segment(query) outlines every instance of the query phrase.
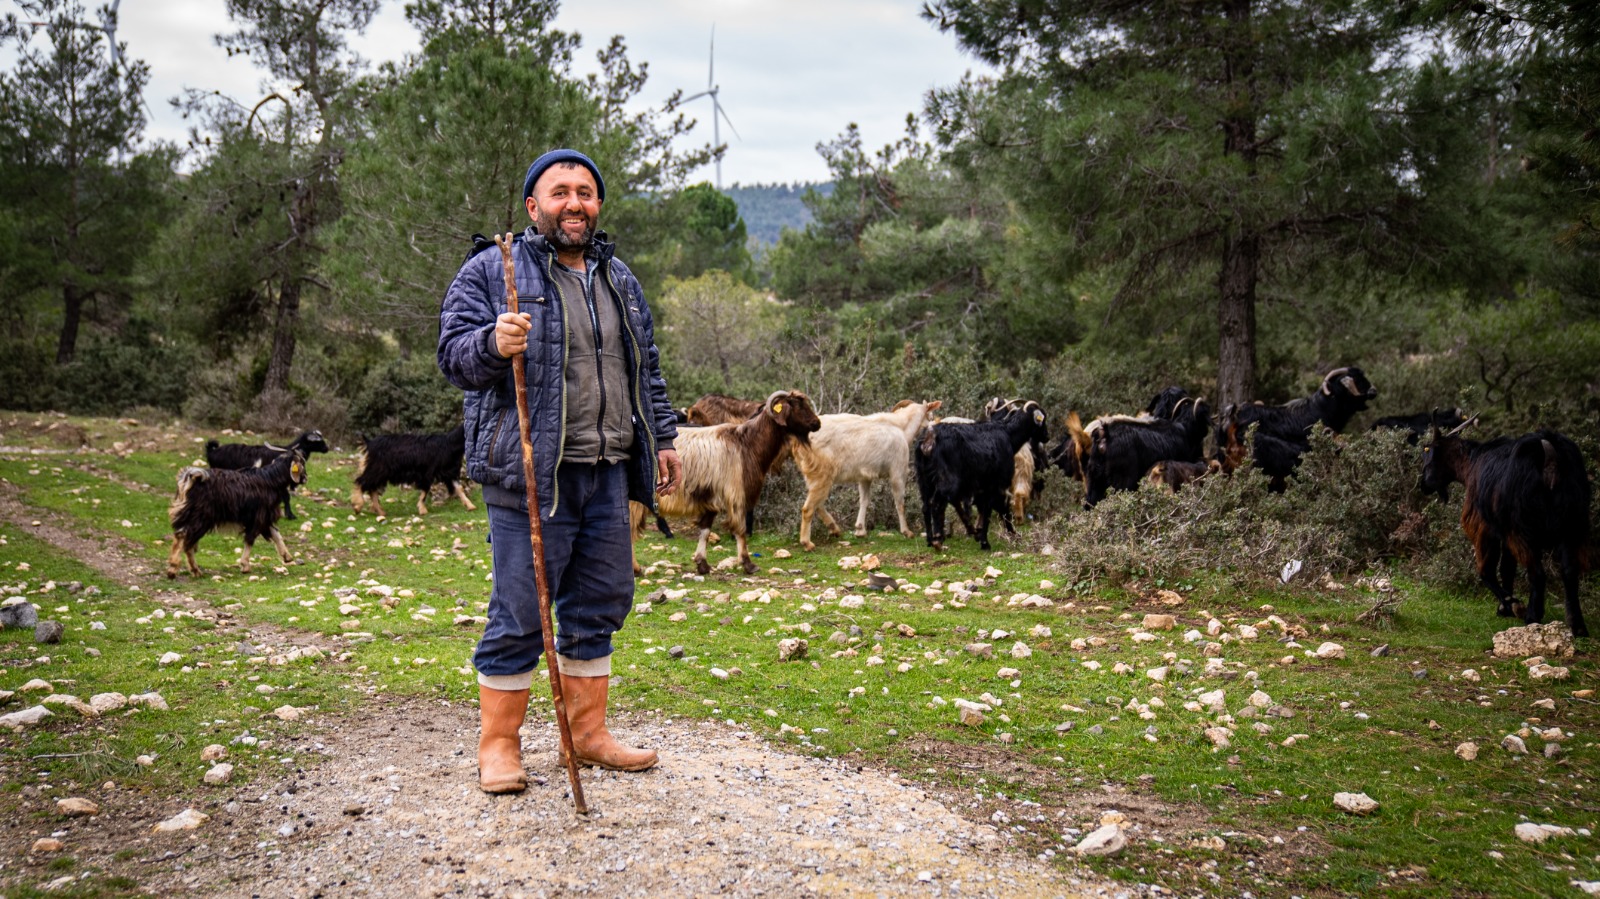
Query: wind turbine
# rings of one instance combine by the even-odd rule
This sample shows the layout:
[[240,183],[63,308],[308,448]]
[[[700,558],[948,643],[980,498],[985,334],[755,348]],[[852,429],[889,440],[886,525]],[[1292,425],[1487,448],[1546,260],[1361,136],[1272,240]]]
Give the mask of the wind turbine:
[[[710,56],[710,65],[708,71],[708,86],[706,90],[684,98],[684,103],[706,96],[710,97],[713,104],[713,140],[715,148],[721,148],[719,120],[727,121],[735,136],[739,137],[738,132],[720,104],[718,96],[720,87],[714,84],[714,25],[711,33]],[[719,150],[716,161],[716,186],[719,192],[722,188],[721,166],[722,155]]]

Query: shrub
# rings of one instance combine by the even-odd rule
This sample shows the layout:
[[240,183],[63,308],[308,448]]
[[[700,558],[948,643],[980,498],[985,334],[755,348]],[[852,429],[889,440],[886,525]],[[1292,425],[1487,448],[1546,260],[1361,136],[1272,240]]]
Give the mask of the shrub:
[[431,355],[415,354],[408,358],[398,358],[370,370],[349,409],[349,426],[363,432],[445,431],[460,421],[463,394],[442,377]]

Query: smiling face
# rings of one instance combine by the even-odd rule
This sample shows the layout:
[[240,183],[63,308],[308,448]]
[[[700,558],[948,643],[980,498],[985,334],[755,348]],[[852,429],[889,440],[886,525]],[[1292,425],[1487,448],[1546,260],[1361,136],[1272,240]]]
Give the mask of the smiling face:
[[596,230],[601,203],[593,174],[585,166],[575,163],[556,163],[544,171],[535,183],[532,195],[526,199],[526,207],[536,230],[555,246],[558,256],[581,255],[591,243]]

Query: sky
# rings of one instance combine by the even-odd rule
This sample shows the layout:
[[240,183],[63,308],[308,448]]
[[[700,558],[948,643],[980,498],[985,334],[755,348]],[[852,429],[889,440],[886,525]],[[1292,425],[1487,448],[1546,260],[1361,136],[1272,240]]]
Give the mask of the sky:
[[[675,88],[687,95],[706,89],[710,43],[715,28],[715,74],[722,106],[738,135],[723,125],[721,139],[729,145],[722,167],[723,185],[827,180],[828,169],[814,147],[839,135],[852,121],[860,126],[867,149],[876,149],[901,137],[907,113],[920,113],[928,89],[956,83],[966,71],[985,72],[983,65],[958,51],[954,39],[918,18],[921,0],[613,0],[602,3],[566,0],[554,26],[583,36],[574,66],[579,75],[599,70],[593,56],[615,33],[625,36],[633,63],[649,62],[649,80],[638,100],[641,106],[659,107]],[[228,58],[211,38],[232,28],[221,0],[120,0],[118,37],[131,57],[144,60],[152,71],[146,99],[152,114],[146,137],[186,143],[187,125],[167,102],[186,88],[220,91],[250,106],[264,94],[262,74],[243,57]],[[403,16],[403,0],[389,0],[365,34],[351,41],[358,53],[372,61],[397,60],[420,47],[420,38]],[[683,109],[699,122],[684,147],[709,143],[712,138],[710,98],[701,98]],[[715,181],[715,169],[709,165],[691,179]],[[0,0],[0,9],[19,10],[14,0]]]

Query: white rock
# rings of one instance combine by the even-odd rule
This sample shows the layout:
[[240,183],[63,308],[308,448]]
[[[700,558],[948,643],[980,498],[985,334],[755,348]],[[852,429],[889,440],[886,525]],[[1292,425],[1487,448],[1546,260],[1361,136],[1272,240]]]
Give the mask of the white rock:
[[20,731],[26,726],[38,725],[45,719],[54,716],[48,709],[41,705],[24,710],[0,716],[0,727],[7,727],[14,731]]
[[1270,696],[1262,691],[1256,690],[1246,699],[1250,706],[1260,709],[1265,709],[1271,707],[1274,703]]
[[849,594],[840,598],[838,602],[839,607],[844,608],[860,608],[864,606],[866,600],[863,596],[856,594]]
[[223,784],[229,781],[234,770],[234,765],[224,762],[211,767],[203,776],[203,781],[208,784]]
[[1481,681],[1481,675],[1474,669],[1469,668],[1461,671],[1461,677],[1465,680],[1472,683],[1477,683]]
[[1336,660],[1345,658],[1345,649],[1339,644],[1331,642],[1324,642],[1316,649],[1315,654],[1317,658],[1327,660]]
[[1553,837],[1575,835],[1574,831],[1570,828],[1549,824],[1540,824],[1529,822],[1523,822],[1515,825],[1514,832],[1518,839],[1528,843],[1539,844]]
[[121,693],[112,692],[92,695],[89,702],[90,706],[102,715],[122,709],[128,705],[128,698]]
[[53,692],[54,688],[52,684],[42,679],[34,678],[29,681],[18,688],[16,692],[22,693],[35,692]]
[[1459,744],[1455,751],[1455,755],[1465,761],[1472,761],[1476,759],[1478,755],[1479,749],[1478,745],[1474,742],[1469,741]]
[[1001,679],[1011,679],[1017,677],[1020,673],[1018,669],[1007,667],[1002,667],[997,672],[996,676]]
[[1528,672],[1531,679],[1536,681],[1549,680],[1566,680],[1570,675],[1570,668],[1545,664],[1539,664],[1530,667]]
[[799,638],[787,638],[778,642],[778,661],[783,662],[802,659],[807,655],[809,644],[807,640]]
[[304,710],[290,705],[284,705],[274,710],[272,714],[278,719],[286,721],[293,721],[297,720],[301,717]]
[[1088,835],[1072,849],[1076,854],[1087,856],[1109,856],[1119,853],[1126,847],[1127,841],[1122,829],[1118,824],[1113,823],[1104,825]]
[[53,694],[42,699],[41,704],[50,707],[60,706],[69,708],[86,718],[98,718],[101,714],[90,705],[81,701],[78,697],[68,694]]
[[1590,881],[1570,880],[1569,884],[1577,888],[1584,893],[1588,895],[1600,895],[1600,881]]
[[1043,624],[1038,624],[1030,628],[1029,635],[1035,639],[1048,638],[1053,635],[1052,629],[1048,626]]
[[1175,616],[1168,614],[1147,614],[1143,617],[1142,625],[1145,630],[1171,630],[1177,625]]
[[74,797],[57,800],[57,812],[67,817],[80,817],[97,815],[101,812],[99,805],[88,799]]
[[1020,641],[1015,641],[1008,654],[1015,659],[1024,659],[1029,658],[1032,654],[1032,650],[1025,644]]
[[1335,794],[1333,801],[1335,807],[1350,814],[1363,815],[1370,814],[1378,808],[1378,803],[1363,792],[1358,793],[1340,792]]
[[1253,626],[1240,624],[1237,629],[1240,639],[1256,639],[1259,635],[1258,629]]
[[153,826],[152,831],[160,833],[194,830],[209,820],[210,816],[195,809],[187,809],[182,812]]
[[1220,750],[1229,748],[1231,744],[1230,740],[1231,734],[1226,728],[1220,727],[1211,727],[1204,731],[1205,736],[1212,742],[1215,750]]
[[170,650],[159,658],[158,665],[165,666],[181,661],[183,657],[179,654]]
[[1146,671],[1146,676],[1150,679],[1157,682],[1166,681],[1170,669],[1166,666],[1161,666]]
[[227,755],[227,751],[226,747],[220,744],[210,744],[203,749],[201,755],[201,761],[212,762],[223,760]]
[[721,680],[725,680],[729,678],[729,672],[721,668],[712,667],[709,672],[712,677]]
[[1224,690],[1218,688],[1218,690],[1202,693],[1197,697],[1197,701],[1203,706],[1211,711],[1220,713],[1225,710],[1225,701],[1226,695]]
[[1514,734],[1510,734],[1503,738],[1500,744],[1503,748],[1514,754],[1527,754],[1527,749],[1525,743],[1522,738]]

